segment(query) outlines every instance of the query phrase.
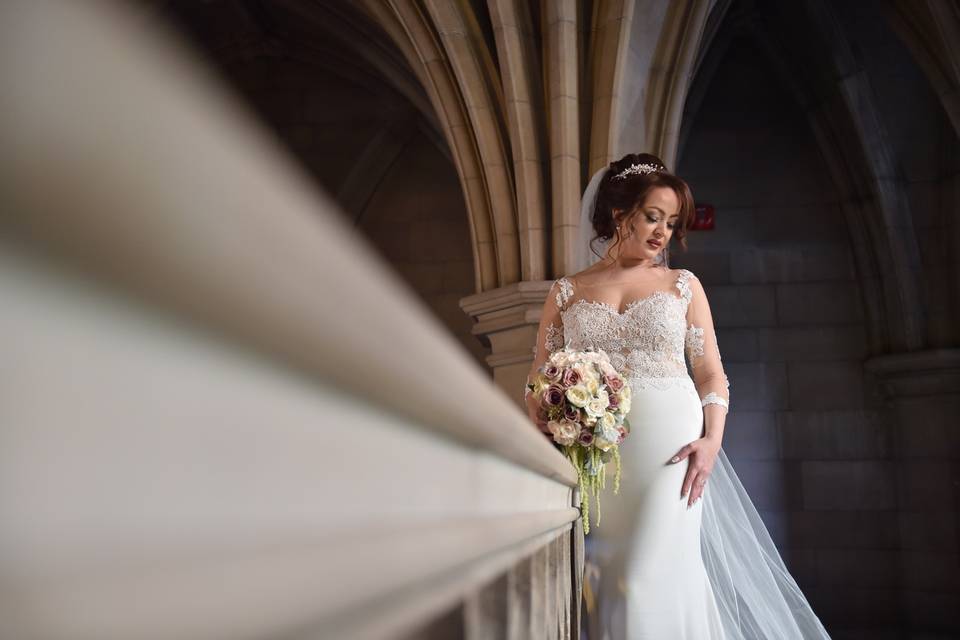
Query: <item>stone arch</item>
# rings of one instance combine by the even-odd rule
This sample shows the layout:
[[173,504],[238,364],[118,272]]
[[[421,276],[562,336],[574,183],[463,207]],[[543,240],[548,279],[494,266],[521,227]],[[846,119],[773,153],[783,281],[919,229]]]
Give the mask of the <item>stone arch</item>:
[[[749,11],[730,17],[738,22],[714,43],[714,51],[722,51],[736,34],[749,36],[764,50],[786,86],[803,109],[843,201],[842,206],[849,229],[868,322],[871,351],[875,353],[922,348],[925,338],[917,241],[912,222],[910,204],[896,164],[895,155],[884,132],[865,71],[854,58],[847,40],[828,6],[820,0],[808,0],[799,6],[812,38],[805,38],[804,49],[789,48]],[[688,122],[698,107],[708,75],[699,78],[686,109]],[[713,74],[716,62],[699,67],[701,74]],[[680,137],[681,148],[688,132],[685,128]]]
[[955,130],[960,136],[960,13],[955,4],[933,0],[897,0],[884,4],[889,24],[911,51],[917,64],[927,76]]
[[508,163],[504,127],[500,118],[502,98],[498,93],[494,67],[476,24],[460,7],[431,2],[422,10],[411,4],[365,0],[363,6],[388,34],[404,55],[426,89],[443,128],[464,190],[474,248],[476,290],[483,291],[519,280],[521,274],[513,182]]
[[636,0],[627,2],[598,3],[596,36],[593,48],[594,92],[589,164],[590,172],[630,151],[644,150],[657,154],[670,166],[674,166],[684,104],[699,54],[709,41],[708,17],[722,15],[730,0],[707,0],[659,2],[655,0]]

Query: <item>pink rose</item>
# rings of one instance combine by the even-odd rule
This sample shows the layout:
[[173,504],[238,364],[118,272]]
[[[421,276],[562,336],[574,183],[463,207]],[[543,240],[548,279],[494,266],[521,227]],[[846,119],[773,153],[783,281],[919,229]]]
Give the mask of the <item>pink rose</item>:
[[609,400],[608,409],[612,411],[617,409],[620,403],[619,396],[611,394],[607,396]]
[[579,409],[575,406],[571,404],[567,404],[564,409],[565,418],[573,422],[579,422],[580,417],[580,413]]
[[545,377],[552,381],[556,381],[560,378],[561,372],[560,368],[554,364],[546,364],[543,370]]
[[585,428],[581,430],[577,441],[582,445],[588,447],[593,444],[594,435],[591,429]]
[[619,393],[623,389],[624,385],[623,379],[618,376],[614,375],[615,376],[604,376],[604,381],[607,386],[615,393]]
[[573,368],[570,368],[563,372],[562,381],[563,386],[567,388],[571,387],[575,385],[580,381],[581,377],[579,373]]

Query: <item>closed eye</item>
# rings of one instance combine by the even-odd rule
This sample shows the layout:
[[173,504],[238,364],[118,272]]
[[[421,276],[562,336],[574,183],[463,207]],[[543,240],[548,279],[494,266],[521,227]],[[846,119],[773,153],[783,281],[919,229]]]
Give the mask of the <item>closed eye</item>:
[[[648,222],[655,224],[659,222],[659,219],[648,214],[645,214]],[[676,227],[676,222],[668,222],[667,227],[673,231]]]

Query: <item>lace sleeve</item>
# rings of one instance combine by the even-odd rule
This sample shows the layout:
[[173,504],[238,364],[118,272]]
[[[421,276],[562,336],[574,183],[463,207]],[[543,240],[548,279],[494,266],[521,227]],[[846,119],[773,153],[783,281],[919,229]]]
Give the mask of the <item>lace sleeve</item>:
[[685,350],[703,406],[713,403],[729,408],[729,382],[723,368],[710,309],[702,284],[691,272],[684,270],[678,283],[683,295],[688,301],[686,320]]
[[536,341],[533,347],[534,358],[528,377],[528,381],[532,378],[550,355],[564,346],[564,336],[561,313],[574,293],[571,281],[566,278],[562,278],[554,282],[546,298],[542,312]]

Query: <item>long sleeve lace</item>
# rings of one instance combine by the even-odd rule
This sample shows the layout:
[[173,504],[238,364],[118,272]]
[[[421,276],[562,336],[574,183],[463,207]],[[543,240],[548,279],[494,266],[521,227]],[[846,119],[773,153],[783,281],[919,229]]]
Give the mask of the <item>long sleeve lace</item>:
[[687,329],[685,343],[686,354],[691,366],[694,381],[703,406],[714,403],[729,408],[729,382],[723,368],[711,312],[704,289],[698,278],[694,276],[688,280],[692,295],[687,311]]
[[564,346],[564,335],[561,311],[572,294],[572,286],[566,278],[561,278],[553,283],[546,297],[541,315],[536,342],[533,348],[534,357],[529,376],[531,379],[551,354]]
[[[572,294],[572,283],[564,277],[554,282],[548,293],[543,308],[535,344],[533,348],[534,358],[527,379],[528,383],[532,380],[540,368],[544,364],[551,354],[564,346],[564,331],[561,313]],[[534,396],[525,385],[524,396],[529,417],[543,432],[546,428],[546,419]]]

